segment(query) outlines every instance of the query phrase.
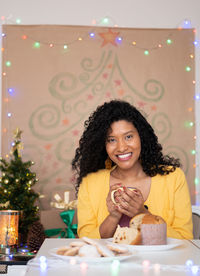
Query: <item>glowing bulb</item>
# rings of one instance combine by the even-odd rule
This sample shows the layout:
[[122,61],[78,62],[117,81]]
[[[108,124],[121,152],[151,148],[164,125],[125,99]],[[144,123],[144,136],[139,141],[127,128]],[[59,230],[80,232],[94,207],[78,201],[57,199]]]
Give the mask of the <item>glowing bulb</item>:
[[191,67],[187,66],[186,65],[185,70],[186,72],[190,72],[191,71]]
[[9,111],[7,114],[8,117],[11,117],[12,115]]
[[200,94],[196,94],[194,97],[195,100],[200,100]]
[[161,48],[162,46],[162,44],[159,44],[158,47]]
[[144,55],[149,55],[149,51],[147,50],[145,50],[144,53]]
[[48,46],[51,48],[54,46],[52,43]]
[[198,185],[199,183],[199,179],[196,177],[194,180],[195,185]]
[[11,62],[10,61],[6,61],[6,63],[5,63],[7,67],[10,67],[11,66]]
[[145,260],[142,262],[142,266],[145,267],[149,267],[150,263],[150,261],[149,260]]
[[196,40],[192,43],[196,46],[198,45],[198,41]]
[[2,37],[6,37],[6,34],[4,33],[2,33]]
[[41,256],[40,259],[41,264],[42,262],[46,262],[46,257],[45,256]]
[[2,46],[1,51],[3,52],[5,50]]
[[9,95],[10,93],[12,95],[14,91],[14,89],[12,88],[8,88]]
[[187,20],[184,20],[183,24],[183,28],[191,28],[191,21],[186,19]]
[[2,75],[5,76],[6,76],[6,72],[3,72]]
[[77,39],[80,41],[82,41],[82,38],[80,37]]
[[189,260],[186,261],[186,266],[191,267],[193,265],[193,261],[189,259]]
[[90,33],[90,37],[94,37],[96,35],[94,33]]
[[77,264],[76,263],[76,259],[75,258],[71,258],[70,260],[70,264],[73,265]]
[[64,45],[63,48],[66,49],[69,47],[66,45]]
[[19,24],[21,23],[21,19],[17,18],[19,19],[16,19],[16,23]]
[[35,42],[34,44],[34,48],[40,48],[40,43],[39,42]]
[[196,154],[196,152],[193,148],[193,150],[191,150],[191,154],[194,155]]
[[190,54],[190,58],[192,58],[193,60],[194,56],[193,54],[192,54]]
[[120,43],[122,42],[122,38],[121,37],[117,37],[117,42]]
[[169,45],[172,44],[172,40],[171,39],[167,39],[166,43]]
[[191,270],[193,274],[197,274],[197,273],[199,269],[200,268],[196,265],[195,265],[191,267]]
[[134,45],[135,47],[136,43],[135,40],[134,42],[133,40],[132,45]]
[[26,35],[22,35],[22,39],[24,40],[28,38],[27,37]]
[[108,24],[109,20],[106,16],[104,19],[103,17],[102,23],[104,24]]

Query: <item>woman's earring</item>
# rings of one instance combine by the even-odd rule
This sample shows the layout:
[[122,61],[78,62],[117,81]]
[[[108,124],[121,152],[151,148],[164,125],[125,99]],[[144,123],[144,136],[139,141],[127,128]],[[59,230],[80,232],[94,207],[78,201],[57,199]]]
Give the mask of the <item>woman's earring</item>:
[[107,159],[105,161],[105,168],[107,169],[111,169],[112,167],[112,162],[110,158],[108,156]]

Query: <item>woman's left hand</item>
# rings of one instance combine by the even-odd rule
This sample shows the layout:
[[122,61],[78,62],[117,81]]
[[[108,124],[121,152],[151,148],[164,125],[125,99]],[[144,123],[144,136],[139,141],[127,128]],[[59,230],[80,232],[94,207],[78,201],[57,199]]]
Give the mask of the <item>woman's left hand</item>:
[[120,196],[118,204],[118,210],[122,213],[130,217],[132,217],[140,213],[146,213],[148,212],[146,208],[144,206],[144,201],[143,196],[140,190],[139,189],[129,190],[128,188],[124,187],[123,189],[125,190],[121,191],[120,192],[121,196]]

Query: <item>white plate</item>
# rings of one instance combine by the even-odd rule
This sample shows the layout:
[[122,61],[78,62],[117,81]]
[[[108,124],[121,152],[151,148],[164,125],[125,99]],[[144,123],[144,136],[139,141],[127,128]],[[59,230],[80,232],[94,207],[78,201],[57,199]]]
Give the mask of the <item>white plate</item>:
[[70,256],[65,256],[56,254],[58,248],[54,248],[49,251],[49,252],[52,256],[56,257],[65,261],[73,262],[74,264],[77,263],[84,263],[82,262],[91,263],[100,263],[111,262],[115,260],[117,260],[122,261],[133,257],[137,255],[136,254],[135,250],[130,253],[131,255],[126,256],[122,256],[106,257],[88,257]]
[[[179,239],[167,238],[167,244],[163,245],[123,245],[128,248],[130,252],[141,251],[163,251],[172,249],[179,246],[183,244],[182,240]],[[112,241],[112,239],[107,239],[110,241]]]

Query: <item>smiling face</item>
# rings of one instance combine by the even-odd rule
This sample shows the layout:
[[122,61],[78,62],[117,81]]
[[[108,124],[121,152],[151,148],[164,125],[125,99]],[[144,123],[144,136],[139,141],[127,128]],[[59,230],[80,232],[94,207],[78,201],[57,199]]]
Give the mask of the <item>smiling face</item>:
[[120,120],[113,123],[112,123],[108,132],[106,143],[106,149],[107,153],[110,158],[119,168],[127,170],[133,168],[136,164],[137,166],[139,162],[138,160],[140,155],[141,149],[141,144],[139,135],[137,130],[133,125],[133,124],[124,120]]

